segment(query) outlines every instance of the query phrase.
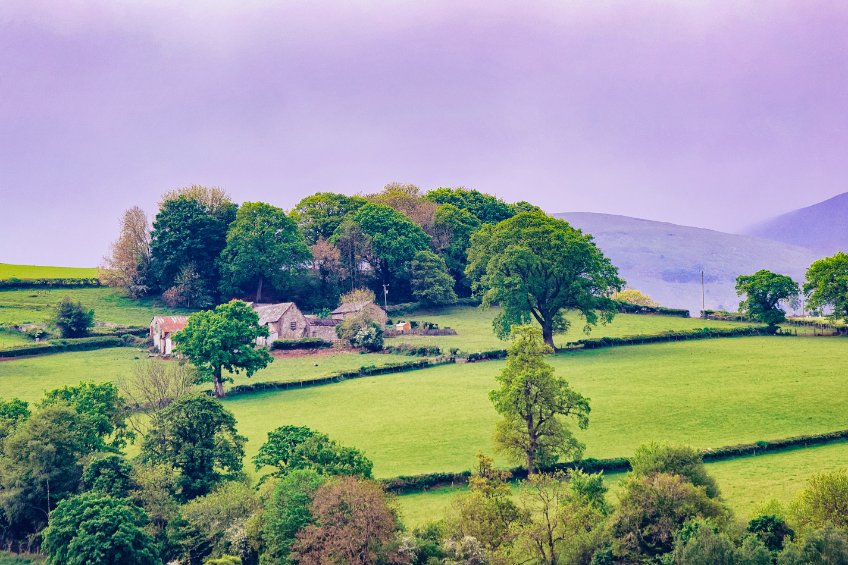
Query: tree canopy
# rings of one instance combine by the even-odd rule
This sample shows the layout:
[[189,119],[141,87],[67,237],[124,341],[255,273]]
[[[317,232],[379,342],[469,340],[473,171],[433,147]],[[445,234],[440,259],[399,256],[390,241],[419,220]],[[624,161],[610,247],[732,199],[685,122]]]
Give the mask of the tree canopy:
[[64,297],[57,306],[53,318],[53,322],[60,332],[61,337],[66,338],[70,338],[83,337],[87,335],[90,328],[94,322],[94,310],[90,309],[85,309],[79,301],[74,301],[69,297]]
[[222,279],[221,283],[222,291],[231,295],[243,291],[250,286],[255,290],[255,301],[261,302],[263,285],[267,280],[278,290],[289,288],[297,273],[312,256],[307,244],[294,222],[282,209],[261,202],[246,202],[239,208],[235,220],[229,227],[226,238],[226,244],[219,261]]
[[553,352],[543,341],[539,330],[529,325],[513,327],[513,341],[508,351],[506,365],[497,378],[501,388],[491,391],[490,396],[497,412],[504,418],[497,425],[496,439],[497,445],[517,461],[525,460],[529,474],[533,474],[540,465],[547,466],[553,464],[561,457],[579,458],[584,446],[574,436],[564,421],[566,417],[573,416],[582,430],[588,426],[589,403],[587,399],[570,388],[566,380],[554,375],[554,368],[543,360],[544,355]]
[[216,396],[224,397],[223,381],[224,382],[223,370],[237,374],[243,370],[248,377],[269,364],[272,359],[267,349],[256,344],[256,337],[268,337],[268,327],[259,325],[258,315],[246,302],[234,300],[228,303],[220,305],[213,310],[197,312],[190,317],[185,328],[175,334],[173,338],[179,352],[185,355],[198,369],[204,375],[212,379]]
[[421,303],[428,306],[453,304],[458,300],[454,289],[455,281],[448,272],[444,259],[429,251],[419,251],[415,255],[411,264],[411,278],[412,296]]
[[330,239],[347,215],[355,211],[368,201],[358,196],[348,196],[343,194],[328,192],[320,192],[304,198],[296,204],[290,215],[309,244],[314,244],[320,239]]
[[456,188],[440,188],[427,192],[425,196],[426,199],[441,205],[450,204],[467,211],[474,216],[482,223],[498,223],[515,215],[517,211],[513,206],[494,196],[486,194],[474,189]]
[[839,251],[834,256],[818,260],[811,265],[806,274],[807,281],[804,287],[804,292],[809,296],[807,304],[809,309],[822,309],[828,307],[832,309],[831,318],[848,322],[848,254]]
[[499,337],[505,338],[513,325],[527,323],[534,320],[540,324],[545,342],[554,348],[553,334],[567,330],[566,310],[577,310],[585,319],[587,329],[601,320],[610,321],[618,310],[610,295],[622,288],[624,281],[619,278],[617,270],[598,248],[591,237],[572,227],[566,222],[540,213],[526,212],[492,226],[485,226],[472,236],[467,272],[474,281],[475,291],[482,294],[484,306],[499,304],[501,309],[493,324]]
[[740,275],[736,280],[736,290],[738,295],[746,297],[740,304],[740,310],[746,313],[753,319],[773,327],[786,320],[786,312],[780,306],[782,302],[794,303],[799,291],[799,285],[789,277],[766,270],[761,270],[751,275]]

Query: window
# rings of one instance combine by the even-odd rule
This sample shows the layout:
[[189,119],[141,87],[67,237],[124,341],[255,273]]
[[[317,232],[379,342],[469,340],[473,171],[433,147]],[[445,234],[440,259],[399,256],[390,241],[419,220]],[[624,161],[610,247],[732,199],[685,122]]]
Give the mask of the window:
[[290,329],[293,331],[297,329],[297,325],[296,321],[291,321],[290,324]]

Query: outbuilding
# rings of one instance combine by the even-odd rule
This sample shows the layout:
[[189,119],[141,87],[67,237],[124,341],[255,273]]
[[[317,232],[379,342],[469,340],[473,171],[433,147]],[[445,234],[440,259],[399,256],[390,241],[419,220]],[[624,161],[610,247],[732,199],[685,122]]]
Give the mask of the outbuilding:
[[188,320],[188,316],[155,316],[152,320],[150,326],[150,336],[153,342],[153,347],[156,352],[161,355],[171,355],[173,351],[173,343],[172,338],[174,334],[186,327]]

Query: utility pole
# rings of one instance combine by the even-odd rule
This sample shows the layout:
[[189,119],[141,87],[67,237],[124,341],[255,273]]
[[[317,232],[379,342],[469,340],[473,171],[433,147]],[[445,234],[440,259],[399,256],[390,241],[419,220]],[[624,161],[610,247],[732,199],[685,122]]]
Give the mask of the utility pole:
[[383,286],[384,294],[384,308],[387,312],[388,311],[387,302],[388,288],[388,284],[383,283],[385,284],[381,285]]

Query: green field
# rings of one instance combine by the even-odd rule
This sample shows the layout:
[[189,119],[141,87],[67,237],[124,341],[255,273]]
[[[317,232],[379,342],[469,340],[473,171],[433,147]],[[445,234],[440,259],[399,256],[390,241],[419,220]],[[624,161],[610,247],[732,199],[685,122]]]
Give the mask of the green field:
[[105,288],[63,288],[61,289],[29,289],[0,291],[0,324],[30,324],[47,322],[50,318],[59,302],[66,296],[82,303],[86,308],[95,309],[95,323],[143,326],[149,325],[153,315],[162,315],[187,313],[183,310],[171,309],[151,299],[139,300],[127,298],[119,289]]
[[[498,308],[486,309],[465,306],[434,310],[420,310],[395,319],[438,323],[440,328],[451,328],[457,331],[456,336],[400,336],[386,340],[387,345],[406,343],[417,345],[439,346],[445,351],[455,348],[465,352],[471,352],[508,348],[508,342],[499,339],[493,334],[492,321],[498,312]],[[720,328],[747,326],[752,325],[747,323],[702,320],[698,318],[682,318],[666,316],[653,316],[626,314],[618,314],[611,323],[606,325],[598,324],[589,334],[583,333],[585,322],[576,313],[568,317],[572,324],[567,334],[555,336],[555,343],[560,347],[571,341],[575,341],[589,337],[615,337],[656,334],[668,331],[687,330],[707,327]]]
[[41,279],[64,278],[97,278],[97,268],[64,267],[21,265],[0,263],[0,280],[13,278],[24,279]]
[[[848,416],[844,409],[844,389],[848,377],[845,339],[833,338],[737,338],[648,345],[563,353],[551,358],[559,374],[568,378],[574,388],[591,398],[591,427],[578,435],[587,445],[587,457],[627,456],[640,444],[653,440],[667,440],[704,448],[848,428]],[[492,437],[496,416],[487,395],[503,362],[445,366],[414,372],[360,379],[329,386],[258,394],[226,400],[226,405],[237,416],[240,431],[250,439],[248,451],[255,451],[270,430],[285,424],[307,425],[366,452],[375,462],[375,475],[382,477],[438,471],[457,471],[470,468],[478,451],[494,454]],[[509,464],[503,458],[495,458],[500,465]]]
[[[97,382],[116,381],[119,377],[132,373],[134,363],[147,358],[147,352],[133,348],[109,348],[99,350],[53,354],[0,361],[0,388],[3,398],[17,397],[30,402],[39,400],[44,392],[63,386],[77,384],[83,380]],[[235,376],[235,384],[263,381],[290,381],[307,380],[328,376],[336,372],[354,370],[364,365],[383,365],[403,359],[392,355],[370,354],[366,355],[350,352],[339,352],[325,356],[278,359],[249,379],[243,375]],[[201,388],[211,389],[211,384],[204,384]]]
[[[773,499],[784,505],[791,503],[810,477],[817,473],[848,468],[848,443],[841,442],[833,444],[797,449],[706,464],[708,472],[716,478],[720,487],[722,496],[740,520],[749,521],[764,504]],[[465,490],[461,487],[447,487],[426,492],[399,496],[396,503],[408,528],[413,528],[443,516],[455,495]],[[605,477],[609,488],[608,501],[617,502],[618,486],[623,474],[615,474]],[[513,492],[517,493],[520,487],[513,485]]]

